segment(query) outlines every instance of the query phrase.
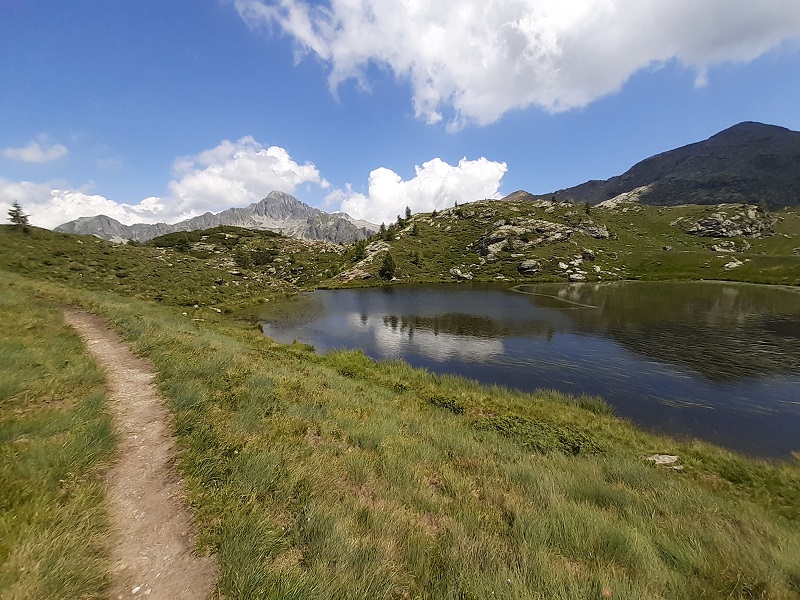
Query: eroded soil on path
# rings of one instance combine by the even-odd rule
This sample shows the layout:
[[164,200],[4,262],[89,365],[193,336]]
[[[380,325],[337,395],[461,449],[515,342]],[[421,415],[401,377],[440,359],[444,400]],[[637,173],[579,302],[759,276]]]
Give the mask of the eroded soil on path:
[[133,354],[127,345],[98,317],[69,308],[65,313],[66,322],[80,334],[91,353],[106,371],[110,389],[109,409],[113,416],[119,439],[117,458],[108,475],[110,513],[113,525],[111,598],[184,599],[204,599],[210,596],[218,575],[215,557],[196,557],[192,552],[194,543],[189,512],[184,503],[182,485],[174,465],[175,447],[169,428],[169,414],[153,383],[154,373],[150,364]]

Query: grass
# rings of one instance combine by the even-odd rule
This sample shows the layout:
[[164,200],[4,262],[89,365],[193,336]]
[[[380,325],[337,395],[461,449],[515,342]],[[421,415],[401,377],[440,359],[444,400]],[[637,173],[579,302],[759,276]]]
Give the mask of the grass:
[[[701,442],[682,442],[646,433],[614,417],[603,400],[544,391],[528,394],[413,369],[403,362],[374,362],[359,352],[334,352],[321,357],[302,344],[279,346],[245,323],[226,318],[224,311],[319,285],[342,286],[375,282],[381,259],[359,263],[358,251],[229,228],[163,238],[141,247],[32,229],[28,236],[4,226],[0,230],[0,270],[3,274],[0,350],[0,596],[11,598],[102,597],[108,580],[107,525],[99,476],[113,449],[102,374],[61,319],[58,306],[68,302],[105,317],[158,371],[158,384],[173,414],[183,472],[199,535],[198,552],[216,552],[220,563],[219,596],[227,598],[600,598],[606,588],[617,598],[799,598],[800,592],[800,464],[761,462]],[[608,241],[580,236],[522,252],[504,249],[495,261],[481,263],[474,245],[497,220],[531,216],[567,225],[581,215],[564,205],[550,211],[518,203],[476,203],[430,215],[419,215],[387,236],[400,281],[449,281],[451,267],[473,272],[477,280],[562,281],[557,263],[591,248],[604,279],[735,279],[798,285],[797,209],[781,212],[774,237],[737,242],[743,266],[727,271],[709,239],[691,237],[670,223],[681,217],[697,219],[713,207],[683,207],[591,212],[591,218],[615,233]],[[682,471],[653,466],[645,457],[656,452],[680,455]],[[533,278],[520,276],[516,265],[531,257],[543,267]],[[346,282],[336,275],[359,264],[371,279]]]
[[[671,280],[710,279],[788,285],[800,285],[800,239],[796,238],[800,223],[800,209],[787,208],[773,214],[775,234],[759,238],[731,238],[737,249],[736,253],[716,252],[711,248],[724,240],[688,235],[678,220],[692,223],[720,209],[733,217],[737,210],[728,205],[659,207],[633,204],[611,209],[593,207],[588,215],[582,207],[563,204],[547,207],[521,201],[480,201],[437,212],[436,216],[426,213],[415,215],[408,221],[393,226],[386,236],[371,238],[387,243],[397,266],[395,276],[402,282],[453,281],[452,267],[468,272],[478,281],[509,280],[531,282],[565,281],[564,271],[558,265],[581,257],[585,249],[591,250],[596,258],[582,262],[587,281],[611,281],[624,279]],[[607,227],[611,235],[608,239],[597,239],[577,230],[562,240],[530,247],[524,244],[538,235],[527,233],[509,236],[509,246],[498,252],[493,260],[484,259],[478,252],[482,235],[497,229],[497,223],[521,224],[527,219],[535,219],[574,229],[587,220]],[[363,264],[371,279],[335,277],[324,284],[329,287],[372,285],[378,277],[379,259]],[[522,275],[517,268],[523,260],[540,260],[539,271],[532,275]],[[730,270],[724,266],[735,257],[744,263]]]
[[[752,460],[703,443],[683,443],[645,433],[612,416],[600,400],[568,398],[553,392],[526,394],[414,369],[401,362],[373,362],[358,351],[335,352],[320,357],[301,345],[279,346],[244,324],[221,320],[191,321],[179,310],[110,293],[93,293],[9,276],[18,288],[82,306],[106,317],[157,369],[159,386],[174,414],[183,471],[200,535],[200,551],[216,551],[220,562],[219,594],[231,598],[598,598],[606,587],[618,598],[800,598],[800,465]],[[657,451],[680,455],[684,471],[655,467],[643,458]]]
[[0,598],[9,599],[104,598],[108,581],[107,520],[104,504],[103,470],[115,445],[109,418],[105,412],[104,376],[85,351],[78,337],[64,324],[58,307],[8,281],[0,290],[0,495]]

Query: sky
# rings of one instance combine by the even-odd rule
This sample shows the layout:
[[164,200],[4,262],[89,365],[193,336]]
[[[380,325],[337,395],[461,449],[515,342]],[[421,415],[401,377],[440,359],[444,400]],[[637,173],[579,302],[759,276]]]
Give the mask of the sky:
[[374,223],[391,222],[409,206],[415,213],[485,198],[500,198],[521,188],[537,195],[617,175],[648,156],[701,140],[742,121],[758,121],[800,131],[800,0],[441,0],[0,0],[0,209],[3,217],[12,202],[19,202],[34,225],[50,228],[79,217],[105,214],[124,223],[168,222],[247,205],[278,189],[327,212],[342,211]]

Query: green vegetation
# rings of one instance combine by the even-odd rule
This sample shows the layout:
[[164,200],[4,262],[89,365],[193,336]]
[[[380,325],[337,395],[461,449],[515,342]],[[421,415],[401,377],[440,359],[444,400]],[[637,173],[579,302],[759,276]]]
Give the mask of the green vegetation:
[[12,204],[12,208],[8,210],[9,220],[14,226],[22,229],[27,232],[27,229],[30,224],[28,215],[24,213],[20,204],[16,201]]
[[[182,468],[200,534],[200,551],[216,551],[221,564],[220,594],[232,598],[487,598],[590,598],[609,588],[615,597],[793,598],[800,595],[800,465],[769,463],[745,458],[702,443],[682,443],[644,433],[610,415],[604,403],[594,398],[569,398],[553,392],[525,394],[413,369],[401,362],[376,363],[359,352],[335,352],[321,357],[302,345],[279,346],[252,329],[219,317],[194,322],[176,309],[111,293],[89,293],[51,283],[34,283],[9,274],[15,290],[81,306],[106,317],[157,369],[159,386],[174,413]],[[657,451],[681,455],[683,471],[654,466],[644,458]]]
[[[567,203],[533,203],[521,201],[480,201],[428,214],[418,214],[382,230],[371,241],[387,241],[395,258],[400,282],[425,282],[452,281],[451,269],[469,272],[476,281],[564,282],[568,279],[567,269],[584,271],[585,281],[610,281],[624,279],[659,280],[719,280],[790,285],[800,285],[800,208],[787,208],[764,216],[773,222],[774,234],[761,236],[709,237],[687,234],[690,225],[720,210],[733,218],[744,211],[736,205],[659,207],[628,203],[609,208],[577,206]],[[346,272],[322,284],[328,287],[364,285],[364,277],[350,278]],[[509,229],[504,233],[506,244],[495,253],[486,252],[492,235],[504,225]],[[537,232],[531,221],[568,230],[560,239],[549,239],[545,230]],[[372,262],[357,267],[377,278],[380,262]],[[528,259],[541,263],[535,270],[520,272],[520,264]],[[734,259],[742,265],[729,266]],[[578,258],[582,265],[570,265]],[[587,260],[584,250],[592,251]],[[608,238],[601,237],[606,229]]]
[[[591,280],[715,278],[798,284],[800,210],[773,212],[775,235],[732,239],[734,252],[712,251],[718,240],[687,235],[680,219],[695,222],[715,208],[622,206],[610,209],[478,202],[431,214],[408,215],[366,244],[344,247],[231,228],[166,236],[142,245],[116,245],[90,237],[64,235],[33,228],[23,237],[11,225],[0,228],[1,309],[0,478],[0,596],[11,598],[101,597],[107,583],[106,522],[99,476],[113,449],[101,373],[59,316],[59,306],[74,304],[102,316],[156,367],[158,384],[173,413],[183,475],[200,536],[198,552],[215,551],[220,563],[219,595],[228,598],[600,598],[606,588],[617,598],[799,598],[800,590],[800,462],[773,463],[747,458],[701,442],[683,442],[648,434],[613,416],[602,399],[545,392],[526,394],[414,369],[401,362],[374,362],[359,352],[333,352],[321,357],[302,344],[277,345],[251,326],[217,312],[323,285],[363,285],[364,273],[374,281],[389,257],[402,281],[451,281],[450,268],[471,272],[477,280],[564,281],[559,263],[581,255]],[[486,233],[521,219],[538,219],[573,229],[571,235],[541,244],[532,229],[510,229],[506,246],[486,255]],[[655,466],[645,458],[654,453],[678,454],[682,470]],[[607,240],[580,233],[587,219],[611,232]],[[744,264],[731,270],[722,265],[734,256]],[[521,275],[522,260],[540,265]]]
[[60,310],[26,285],[16,285],[14,276],[0,288],[0,481],[0,597],[7,599],[103,598],[107,584],[109,563],[106,553],[108,526],[104,503],[103,467],[107,464],[113,445],[113,435],[105,407],[104,378],[73,331],[64,324]]

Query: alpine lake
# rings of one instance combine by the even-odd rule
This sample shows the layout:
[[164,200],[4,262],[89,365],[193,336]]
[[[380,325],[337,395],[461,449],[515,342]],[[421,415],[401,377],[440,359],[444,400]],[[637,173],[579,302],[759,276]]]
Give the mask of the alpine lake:
[[396,285],[364,289],[320,290],[261,306],[257,314],[266,335],[282,343],[297,341],[313,345],[318,353],[340,348],[359,349],[374,359],[399,359],[434,372],[462,375],[486,383],[531,391],[545,387],[567,393],[601,395],[618,415],[652,431],[702,439],[754,456],[783,459],[800,450],[800,289],[715,282],[620,282],[604,284],[469,284]]

